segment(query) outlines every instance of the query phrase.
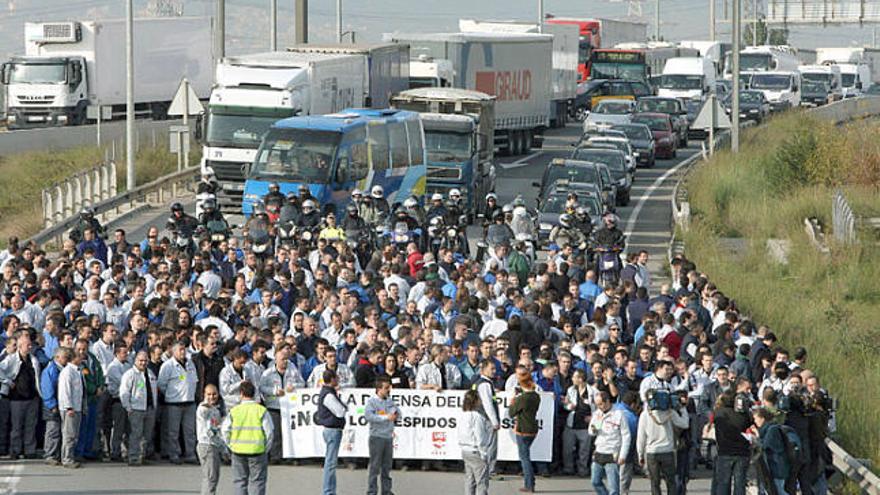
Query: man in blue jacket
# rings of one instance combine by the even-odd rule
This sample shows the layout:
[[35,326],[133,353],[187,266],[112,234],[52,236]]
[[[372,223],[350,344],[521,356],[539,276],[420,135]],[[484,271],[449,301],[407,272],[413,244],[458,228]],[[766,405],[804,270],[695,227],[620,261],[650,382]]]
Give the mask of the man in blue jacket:
[[59,374],[66,365],[69,359],[70,348],[59,347],[55,350],[54,359],[43,371],[41,375],[40,388],[42,400],[43,419],[46,421],[44,443],[44,459],[46,464],[57,466],[61,464],[61,429],[62,419],[59,413],[57,395]]

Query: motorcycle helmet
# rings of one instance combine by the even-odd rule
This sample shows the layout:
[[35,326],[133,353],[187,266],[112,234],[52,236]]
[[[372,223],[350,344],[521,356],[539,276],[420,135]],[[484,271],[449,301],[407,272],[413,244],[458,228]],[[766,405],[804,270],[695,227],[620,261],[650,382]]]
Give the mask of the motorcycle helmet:
[[431,201],[434,202],[440,201],[441,202],[443,201],[443,197],[442,194],[438,193],[434,193],[431,197]]
[[576,210],[576,216],[581,220],[585,220],[589,218],[589,214],[585,206],[578,206]]
[[276,193],[280,191],[280,186],[277,182],[273,182],[269,184],[268,189],[270,193]]
[[493,221],[497,222],[505,220],[504,219],[504,214],[503,212],[499,210],[495,210],[492,215],[492,217]]
[[298,190],[300,197],[310,197],[310,191],[307,185],[299,185]]
[[451,199],[458,201],[457,200],[461,199],[461,193],[459,189],[451,189],[449,193],[450,200]]
[[291,192],[286,195],[287,202],[294,203],[299,200],[296,194],[292,192]]
[[617,224],[618,220],[617,216],[612,213],[607,213],[604,217],[605,223],[610,226],[614,226]]
[[502,207],[502,211],[506,219],[507,218],[512,218],[513,212],[513,206],[510,204],[506,204]]
[[439,227],[442,225],[443,221],[442,217],[438,216],[434,216],[436,217],[431,218],[430,223],[429,221],[431,227]]
[[207,212],[215,211],[216,207],[216,200],[212,198],[210,198],[205,200],[202,206],[203,210]]
[[516,208],[517,207],[525,207],[525,202],[521,195],[517,195],[517,196],[513,202],[513,206]]
[[376,199],[382,199],[384,195],[384,190],[381,185],[376,185],[372,187],[371,192],[371,196]]
[[571,222],[571,216],[568,214],[562,214],[559,218],[559,222],[562,227],[566,228],[570,228]]
[[201,174],[203,178],[210,180],[215,178],[215,173],[212,167],[205,167],[203,170],[202,174]]
[[174,213],[183,213],[184,211],[183,205],[179,202],[176,202],[171,205],[171,212]]
[[265,205],[261,202],[258,202],[254,204],[253,208],[253,212],[255,216],[260,215],[262,215],[266,213]]
[[84,207],[80,212],[80,217],[83,219],[90,220],[94,215],[94,209],[90,207]]
[[489,193],[486,198],[487,203],[489,200],[494,201],[497,203],[497,195],[494,193]]
[[316,206],[314,202],[315,201],[309,200],[305,200],[302,205],[302,209],[304,213],[310,213],[315,210]]
[[359,199],[363,194],[361,190],[359,189],[353,189],[351,193],[352,200],[353,199]]
[[354,217],[358,216],[358,211],[357,207],[353,204],[349,204],[346,208],[346,210],[349,216]]
[[418,202],[416,198],[411,196],[405,200],[403,204],[405,208],[410,209],[414,209],[418,207]]

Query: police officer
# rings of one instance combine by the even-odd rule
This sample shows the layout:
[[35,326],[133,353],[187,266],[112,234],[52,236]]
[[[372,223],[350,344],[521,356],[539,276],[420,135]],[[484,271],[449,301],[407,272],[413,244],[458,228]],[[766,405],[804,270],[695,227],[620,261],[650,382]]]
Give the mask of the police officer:
[[314,229],[321,225],[321,216],[314,200],[307,199],[302,202],[302,212],[298,226],[310,229]]
[[378,210],[382,213],[384,218],[386,218],[390,215],[391,211],[390,206],[388,202],[384,197],[384,188],[380,185],[376,185],[372,187],[370,197],[371,195],[373,203]]
[[106,238],[106,233],[105,228],[95,217],[95,209],[91,207],[85,207],[80,212],[80,216],[78,224],[70,231],[68,238],[78,244],[82,240],[84,231],[90,227],[95,233],[96,237]]
[[209,222],[218,221],[224,223],[228,231],[228,225],[223,215],[217,207],[216,199],[210,198],[203,203],[202,212],[199,216],[199,224],[206,229]]
[[185,234],[194,232],[199,223],[197,219],[185,213],[183,205],[179,202],[176,202],[171,205],[171,215],[166,224],[166,229],[174,233],[180,233]]
[[280,185],[276,182],[272,182],[269,186],[267,194],[262,198],[263,202],[267,209],[277,211],[279,211],[285,202],[285,196],[280,191]]
[[434,193],[431,197],[431,205],[428,209],[426,217],[428,221],[432,220],[434,218],[439,217],[446,221],[448,211],[446,207],[443,203],[443,198],[442,194],[438,193]]
[[362,231],[360,230],[366,229],[366,224],[359,214],[358,208],[355,204],[351,203],[346,208],[346,215],[341,220],[339,224],[342,229],[347,232]]
[[221,429],[226,443],[232,453],[233,482],[236,494],[265,495],[268,470],[268,458],[267,453],[273,441],[274,431],[272,420],[266,408],[255,401],[256,389],[252,383],[245,381],[240,385],[240,403],[232,409],[225,419]]
[[212,167],[204,167],[201,177],[196,189],[197,195],[202,194],[215,194],[219,188],[219,185],[216,179],[215,173]]

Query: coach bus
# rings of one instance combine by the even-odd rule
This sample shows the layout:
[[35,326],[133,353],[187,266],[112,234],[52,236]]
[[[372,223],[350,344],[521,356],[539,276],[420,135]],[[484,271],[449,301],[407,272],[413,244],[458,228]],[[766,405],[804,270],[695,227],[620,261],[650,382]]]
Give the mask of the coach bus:
[[590,79],[615,79],[638,80],[649,84],[651,76],[661,74],[668,58],[698,56],[698,51],[691,48],[680,47],[667,43],[651,44],[637,43],[623,43],[611,49],[594,49],[592,53]]
[[281,120],[274,124],[263,138],[255,158],[248,171],[241,211],[249,217],[255,205],[268,191],[269,183],[278,182],[282,193],[297,192],[301,185],[306,185],[322,207],[342,208],[350,201],[350,191],[360,189],[368,194],[372,187],[378,185],[384,189],[386,199],[392,204],[413,195],[420,197],[424,194],[426,181],[425,137],[419,114],[411,111],[387,109],[346,109],[339,113],[321,116],[295,117]]

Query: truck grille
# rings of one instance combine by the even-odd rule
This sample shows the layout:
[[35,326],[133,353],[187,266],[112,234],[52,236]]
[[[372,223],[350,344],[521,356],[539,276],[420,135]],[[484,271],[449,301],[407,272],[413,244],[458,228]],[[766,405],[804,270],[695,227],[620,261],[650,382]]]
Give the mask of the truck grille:
[[222,162],[208,161],[207,165],[212,167],[218,180],[221,181],[227,181],[244,182],[244,177],[242,168],[245,163],[233,162]]
[[461,170],[456,168],[448,167],[437,167],[427,166],[427,179],[461,180]]
[[50,95],[41,96],[31,95],[21,95],[17,97],[20,104],[39,105],[51,105],[54,101],[54,96]]

